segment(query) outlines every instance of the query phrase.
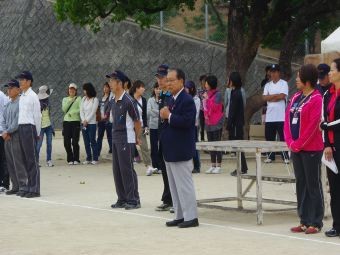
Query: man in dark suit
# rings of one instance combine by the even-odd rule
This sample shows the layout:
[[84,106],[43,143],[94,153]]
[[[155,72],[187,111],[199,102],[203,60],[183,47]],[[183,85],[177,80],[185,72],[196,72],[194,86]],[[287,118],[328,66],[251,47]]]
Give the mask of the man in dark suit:
[[164,107],[160,110],[160,117],[165,120],[166,124],[160,138],[163,150],[163,154],[166,166],[171,194],[175,211],[175,219],[166,223],[167,227],[177,226],[181,228],[194,227],[199,225],[197,214],[197,206],[194,186],[191,172],[193,168],[193,164],[192,160],[195,149],[195,122],[196,110],[194,102],[191,96],[185,92],[184,87],[185,79],[185,75],[183,71],[179,69],[168,70],[167,80],[169,89],[173,97],[168,106]]

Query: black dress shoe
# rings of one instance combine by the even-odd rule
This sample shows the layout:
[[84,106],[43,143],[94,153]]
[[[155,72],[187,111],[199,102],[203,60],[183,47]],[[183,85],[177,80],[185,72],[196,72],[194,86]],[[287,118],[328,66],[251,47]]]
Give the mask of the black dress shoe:
[[[232,176],[237,176],[237,170],[235,169],[234,171],[229,174]],[[247,174],[247,170],[243,170],[245,171],[241,171],[241,174]]]
[[328,237],[335,237],[340,235],[339,231],[337,231],[337,230],[333,228],[325,232],[325,235]]
[[169,227],[173,227],[177,226],[185,221],[183,220],[185,219],[177,219],[179,220],[175,220],[166,222],[166,226]]
[[116,203],[111,205],[111,208],[115,209],[118,208],[125,208],[126,204],[126,202],[118,201]]
[[16,193],[16,197],[17,196],[23,197],[28,193],[24,191],[20,191]]
[[9,190],[4,193],[7,195],[13,195],[18,193],[20,191],[16,190]]
[[27,198],[31,198],[40,197],[40,194],[39,193],[29,192],[30,193],[26,193],[24,197]]
[[178,224],[179,229],[180,228],[184,228],[195,227],[199,226],[199,223],[197,218],[194,219],[189,221],[183,221],[182,223]]

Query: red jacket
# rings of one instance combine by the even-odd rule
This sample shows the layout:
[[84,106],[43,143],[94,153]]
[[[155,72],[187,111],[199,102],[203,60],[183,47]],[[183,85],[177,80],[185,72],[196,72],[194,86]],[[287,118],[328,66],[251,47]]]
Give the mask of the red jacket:
[[319,126],[321,120],[322,108],[322,97],[318,91],[314,90],[310,97],[299,106],[298,110],[300,114],[300,122],[299,137],[295,140],[293,140],[291,130],[291,123],[290,115],[293,111],[292,106],[297,99],[298,99],[302,92],[298,92],[292,97],[286,110],[284,126],[284,134],[286,143],[290,150],[294,152],[305,151],[322,151],[324,148],[321,132]]

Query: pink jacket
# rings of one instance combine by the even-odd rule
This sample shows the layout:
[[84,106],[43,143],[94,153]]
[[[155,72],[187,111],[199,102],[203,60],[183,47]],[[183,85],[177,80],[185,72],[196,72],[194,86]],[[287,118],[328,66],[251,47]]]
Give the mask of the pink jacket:
[[218,90],[214,89],[207,92],[208,94],[208,98],[203,101],[204,112],[205,122],[206,125],[217,125],[223,116],[223,109],[222,98],[221,94]]
[[294,110],[290,109],[296,100],[301,94],[301,91],[294,94],[286,110],[285,120],[284,125],[284,134],[286,143],[290,150],[294,152],[305,151],[322,151],[324,147],[322,138],[322,134],[320,130],[319,125],[321,120],[322,102],[322,97],[316,89],[308,99],[302,103],[298,110],[300,113],[300,120],[299,139],[293,140],[290,127],[291,126],[290,119],[290,113]]

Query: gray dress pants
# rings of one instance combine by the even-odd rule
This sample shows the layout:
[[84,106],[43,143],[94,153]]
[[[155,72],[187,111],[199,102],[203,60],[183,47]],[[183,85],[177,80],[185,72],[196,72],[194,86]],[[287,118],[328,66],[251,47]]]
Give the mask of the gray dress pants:
[[18,132],[14,132],[16,133],[11,134],[11,139],[5,142],[5,150],[8,169],[9,174],[11,182],[12,182],[12,190],[21,191],[26,191],[27,189],[27,176],[23,159],[21,152]]

